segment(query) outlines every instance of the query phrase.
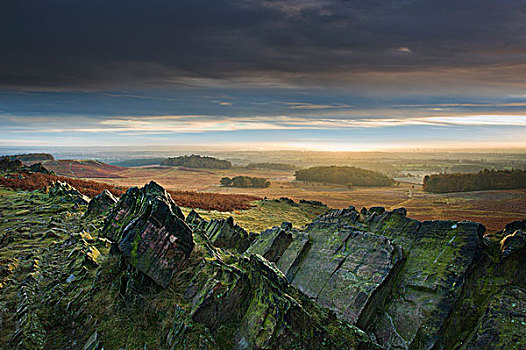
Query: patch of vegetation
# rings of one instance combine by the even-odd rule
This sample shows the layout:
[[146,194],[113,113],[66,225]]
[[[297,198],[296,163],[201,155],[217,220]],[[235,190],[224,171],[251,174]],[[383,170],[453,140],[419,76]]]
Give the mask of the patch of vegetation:
[[296,180],[308,182],[320,182],[351,185],[354,186],[390,186],[394,184],[394,180],[378,172],[355,167],[343,166],[333,166],[323,167],[310,167],[312,168],[298,170],[295,174]]
[[461,173],[447,174],[443,173],[424,177],[423,190],[430,192],[442,193],[455,192],[513,189],[526,188],[526,171],[522,170],[490,170],[486,169],[477,173]]
[[192,155],[188,156],[183,156],[172,158],[168,158],[162,161],[160,165],[173,166],[178,166],[192,168],[198,168],[221,169],[229,169],[232,165],[230,161],[222,160],[212,157],[196,155]]
[[279,163],[250,163],[245,167],[248,169],[266,169],[270,170],[289,171],[293,171],[298,169],[299,168],[291,164]]
[[221,186],[229,187],[248,188],[266,188],[270,186],[270,182],[267,179],[259,177],[238,176],[231,178],[227,177],[223,177],[220,181]]
[[[208,211],[197,209],[196,211],[200,216],[206,220],[227,218],[232,215],[235,222],[249,232],[260,232],[271,227],[281,225],[283,221],[291,222],[295,228],[300,228],[311,222],[317,216],[327,211],[329,208],[305,203],[300,203],[296,205],[291,205],[285,201],[277,200],[262,200],[255,203],[255,206],[247,210],[230,212],[230,213],[214,211]],[[190,208],[182,208],[185,215],[190,212]]]

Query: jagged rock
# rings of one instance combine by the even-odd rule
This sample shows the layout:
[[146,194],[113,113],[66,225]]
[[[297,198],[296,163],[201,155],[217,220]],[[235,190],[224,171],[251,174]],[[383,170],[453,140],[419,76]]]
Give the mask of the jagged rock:
[[184,221],[184,216],[179,208],[161,186],[152,181],[140,189],[136,187],[131,188],[124,194],[106,219],[102,235],[118,245],[119,251],[129,260],[130,264],[149,277],[157,284],[166,288],[175,273],[189,256],[194,246],[192,231]]
[[518,230],[502,239],[501,244],[501,258],[505,258],[513,254],[520,253],[518,252],[524,251],[526,244],[526,236],[522,230]]
[[[251,236],[241,227],[235,223],[232,217],[225,219],[214,219],[202,227],[205,234],[214,246],[222,248],[233,249],[237,250],[239,252],[243,252],[250,246],[251,240]],[[194,222],[198,219],[194,216]]]
[[28,167],[28,169],[30,172],[37,173],[41,173],[45,174],[54,175],[54,172],[49,170],[42,165],[42,163],[38,162],[40,163],[35,163]]
[[196,211],[192,209],[188,215],[187,216],[185,220],[187,224],[195,229],[204,229],[205,225],[208,224]]
[[16,159],[12,160],[8,157],[3,157],[0,161],[0,171],[20,171],[24,169],[25,167],[23,163],[20,160]]
[[[347,209],[333,210],[316,218],[302,234],[295,232],[293,240],[276,263],[290,282],[308,296],[332,310],[340,317],[374,333],[379,343],[388,348],[427,348],[438,344],[436,334],[444,327],[454,307],[459,301],[467,276],[481,258],[483,225],[467,222],[439,221],[420,222],[406,217],[406,210],[402,208],[388,212],[375,208],[358,213],[353,206]],[[246,252],[264,252],[263,247],[269,247],[277,237],[278,227],[271,231],[264,232]]]
[[377,206],[375,207],[371,207],[368,211],[370,214],[375,213],[379,215],[383,214],[386,211],[384,207],[381,207]]
[[89,202],[89,198],[81,193],[75,188],[66,182],[56,181],[49,187],[48,191],[49,195],[53,197],[61,197],[65,200],[74,202],[78,204],[87,205]]
[[117,200],[112,193],[105,189],[98,195],[92,198],[89,203],[88,207],[84,215],[86,217],[93,215],[94,216],[102,215],[108,213],[114,206],[117,202]]
[[[317,307],[307,298],[294,299],[289,293],[294,293],[283,274],[271,263],[260,255],[252,255],[239,262],[239,269],[226,265],[214,269],[215,273],[200,286],[190,285],[190,289],[200,290],[198,294],[192,293],[188,294],[193,300],[194,310],[192,314],[193,321],[203,324],[215,334],[220,334],[226,325],[235,325],[232,341],[234,349],[354,349],[361,345],[371,344],[367,336],[355,327],[343,324],[333,319],[315,317],[306,310],[314,311]],[[206,275],[201,271],[200,276]],[[333,333],[329,334],[329,327]]]
[[298,202],[301,204],[309,204],[315,206],[327,207],[325,208],[329,207],[328,206],[320,201],[312,200],[306,200],[302,199]]

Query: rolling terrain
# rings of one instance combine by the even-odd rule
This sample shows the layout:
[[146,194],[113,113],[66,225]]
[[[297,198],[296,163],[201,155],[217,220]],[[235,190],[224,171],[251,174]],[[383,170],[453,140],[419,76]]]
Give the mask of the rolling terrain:
[[[411,216],[419,220],[446,219],[460,220],[465,219],[483,223],[489,231],[497,232],[506,222],[523,219],[526,215],[526,189],[514,190],[485,191],[438,194],[424,192],[421,185],[401,182],[400,186],[380,187],[355,187],[350,189],[345,186],[340,185],[294,181],[294,171],[276,171],[260,169],[233,168],[227,170],[170,168],[162,167],[147,167],[143,168],[129,168],[119,172],[119,178],[100,178],[95,180],[125,187],[142,185],[152,179],[171,190],[189,190],[201,192],[232,194],[246,194],[269,199],[285,197],[298,201],[302,199],[320,201],[332,208],[344,208],[352,205],[369,207],[374,206],[382,206],[390,209],[402,206],[406,207]],[[241,176],[264,177],[270,181],[270,188],[235,188],[218,186],[222,177]]]

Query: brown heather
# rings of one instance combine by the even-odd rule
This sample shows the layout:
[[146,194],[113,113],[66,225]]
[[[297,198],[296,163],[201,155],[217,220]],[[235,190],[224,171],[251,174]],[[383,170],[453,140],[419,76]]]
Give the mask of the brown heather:
[[[68,177],[36,173],[29,174],[21,173],[23,178],[17,178],[19,174],[14,174],[14,178],[8,178],[0,177],[0,186],[29,191],[41,189],[58,180],[68,183],[84,194],[90,197],[95,196],[106,189],[118,197],[125,192],[126,188],[109,184],[89,180],[77,179]],[[261,200],[261,198],[253,195],[233,194],[225,194],[185,191],[174,191],[168,190],[172,198],[179,206],[191,208],[199,208],[205,210],[215,210],[223,212],[248,209],[252,207],[251,201]]]

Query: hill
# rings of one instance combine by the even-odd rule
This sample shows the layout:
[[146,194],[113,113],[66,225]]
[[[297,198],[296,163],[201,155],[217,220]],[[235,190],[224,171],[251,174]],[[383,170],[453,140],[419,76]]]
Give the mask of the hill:
[[188,156],[183,156],[172,158],[168,158],[161,162],[161,165],[172,166],[177,166],[191,168],[198,168],[221,169],[228,169],[232,166],[231,162],[224,160],[220,160],[216,158],[212,157],[196,155],[192,155]]
[[445,173],[426,176],[424,179],[423,187],[425,191],[438,193],[461,192],[473,191],[492,190],[517,189],[526,189],[526,170],[488,170],[486,169],[477,173],[455,173],[451,174]]
[[120,178],[119,173],[127,168],[108,164],[94,160],[55,160],[53,161],[47,161],[43,163],[45,167],[59,175],[80,178]]
[[394,180],[378,172],[355,167],[341,166],[330,166],[328,167],[313,167],[311,168],[298,170],[295,174],[296,180],[303,181],[320,182],[340,184],[345,184],[355,186],[390,186],[394,184]]
[[51,154],[45,153],[27,153],[29,154],[10,155],[6,156],[8,157],[12,160],[17,159],[25,163],[31,163],[42,162],[52,160],[54,160],[54,158]]

